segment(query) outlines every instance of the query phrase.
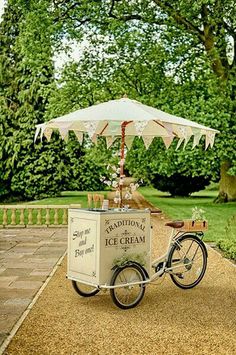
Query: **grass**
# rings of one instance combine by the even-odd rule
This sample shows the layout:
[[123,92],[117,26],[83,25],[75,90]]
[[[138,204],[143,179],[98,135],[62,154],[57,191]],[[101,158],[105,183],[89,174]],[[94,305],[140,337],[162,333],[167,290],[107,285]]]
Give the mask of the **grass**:
[[139,190],[147,200],[160,209],[171,219],[191,219],[192,212],[191,209],[196,206],[205,210],[205,215],[209,223],[209,230],[205,234],[205,241],[218,242],[226,236],[226,228],[229,219],[236,214],[236,202],[231,202],[224,204],[215,204],[213,201],[217,195],[217,191],[206,190],[195,193],[190,197],[185,198],[181,197],[171,197],[166,193],[162,193],[151,187],[141,187]]
[[93,191],[95,192],[87,191],[67,191],[61,193],[61,196],[53,198],[48,198],[40,200],[33,201],[28,203],[28,204],[33,205],[64,205],[77,204],[81,204],[82,209],[87,207],[87,194],[90,193],[94,194],[98,193],[99,195],[103,194],[106,199],[107,193],[107,191],[97,191],[99,192]]

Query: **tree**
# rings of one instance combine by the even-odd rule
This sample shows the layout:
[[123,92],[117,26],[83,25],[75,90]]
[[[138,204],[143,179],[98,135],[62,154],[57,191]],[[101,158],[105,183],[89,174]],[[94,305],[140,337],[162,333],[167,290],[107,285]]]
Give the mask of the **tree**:
[[54,81],[51,44],[50,39],[50,19],[47,15],[47,9],[48,1],[43,1],[39,3],[35,1],[27,2],[19,0],[9,0],[3,16],[3,20],[0,25],[0,83],[1,155],[0,171],[2,184],[0,192],[3,198],[12,196],[24,199],[29,199],[58,194],[67,178],[66,170],[63,166],[63,141],[53,140],[49,145],[45,145],[45,140],[34,145],[35,124],[43,122],[45,110],[50,92],[52,90]]
[[[167,49],[145,37],[141,38],[140,32],[135,34],[132,38],[128,37],[131,44],[125,40],[120,43],[112,43],[110,47],[105,43],[101,43],[107,50],[101,54],[99,50],[90,46],[77,63],[73,62],[67,64],[62,73],[59,86],[50,100],[51,109],[73,110],[99,102],[121,97],[124,93],[147,104],[156,106],[164,110],[195,120],[207,125],[211,122],[216,128],[218,123],[216,119],[213,123],[213,118],[222,111],[224,115],[224,102],[217,97],[217,88],[212,77],[203,66],[201,59],[198,56],[199,68],[195,69],[193,78],[191,78],[192,73],[192,63],[179,73],[178,80],[166,74],[166,63],[169,59]],[[156,180],[156,176],[162,176],[164,180],[176,175],[186,178],[192,186],[197,176],[202,182],[202,189],[209,180],[218,178],[219,163],[217,155],[218,138],[214,148],[206,152],[204,148],[204,143],[192,150],[190,141],[185,150],[181,149],[175,152],[176,143],[166,152],[163,142],[159,139],[154,141],[147,152],[142,142],[136,141],[128,155],[126,165],[130,173],[149,182]],[[135,41],[139,42],[140,46],[137,51]],[[206,80],[210,81],[208,87],[204,84]],[[188,47],[188,43],[183,49]]]
[[[170,69],[179,69],[184,72],[194,62],[193,75],[194,70],[198,71],[199,61],[192,61],[192,57],[201,57],[204,62],[204,70],[210,70],[215,77],[218,87],[218,94],[219,100],[216,105],[224,101],[224,117],[218,121],[219,126],[215,127],[220,129],[221,133],[218,144],[218,152],[220,152],[221,168],[220,194],[229,200],[236,198],[236,154],[233,148],[235,140],[235,97],[236,49],[233,53],[232,47],[236,48],[236,36],[235,31],[236,21],[234,1],[228,0],[223,2],[215,0],[211,1],[206,0],[186,2],[178,0],[170,2],[159,0],[149,1],[145,0],[129,2],[125,1],[111,0],[110,2],[92,1],[88,7],[84,2],[73,1],[68,4],[64,3],[58,3],[57,14],[57,19],[64,23],[68,34],[75,38],[80,38],[83,31],[103,34],[122,41],[136,31],[146,33],[167,46],[172,57],[168,64]],[[181,46],[187,45],[190,49],[183,54]]]

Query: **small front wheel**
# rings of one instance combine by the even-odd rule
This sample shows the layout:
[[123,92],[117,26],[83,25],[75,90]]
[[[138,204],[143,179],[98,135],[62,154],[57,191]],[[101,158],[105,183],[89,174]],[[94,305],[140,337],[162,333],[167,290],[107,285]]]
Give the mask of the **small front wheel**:
[[146,280],[145,274],[141,266],[134,264],[130,263],[120,268],[116,269],[112,277],[111,282],[111,286],[120,286],[110,290],[111,297],[114,303],[120,308],[125,309],[129,309],[135,307],[142,299],[144,295],[145,291],[145,284],[137,283]]
[[176,240],[170,251],[167,264],[172,281],[179,287],[183,289],[189,289],[195,287],[202,279],[205,273],[207,264],[207,253],[206,248],[204,244],[197,236],[193,235],[183,235]]
[[80,296],[85,297],[90,297],[95,295],[100,291],[97,287],[84,284],[80,282],[78,282],[74,280],[72,280],[72,285],[74,289]]

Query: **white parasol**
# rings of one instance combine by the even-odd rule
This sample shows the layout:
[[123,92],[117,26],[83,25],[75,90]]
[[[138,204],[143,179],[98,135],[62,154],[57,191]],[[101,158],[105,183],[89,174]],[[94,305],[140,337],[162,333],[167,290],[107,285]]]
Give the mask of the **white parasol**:
[[[146,148],[148,148],[154,137],[162,137],[167,150],[175,137],[179,139],[176,149],[178,149],[183,141],[185,146],[193,135],[193,148],[199,143],[201,137],[205,135],[205,149],[214,144],[215,134],[220,132],[216,130],[186,119],[166,113],[162,111],[143,104],[135,100],[131,100],[125,97],[117,100],[113,100],[99,104],[83,109],[78,110],[36,126],[35,140],[40,133],[41,139],[44,134],[49,141],[53,130],[58,130],[63,139],[67,139],[69,131],[74,131],[81,144],[83,137],[83,133],[87,133],[94,143],[99,135],[106,137],[107,145],[109,147],[117,137],[121,137],[121,151],[120,176],[123,177],[124,167],[124,150],[125,146],[130,147],[135,136],[142,137]],[[122,190],[122,185],[120,185],[120,193]]]

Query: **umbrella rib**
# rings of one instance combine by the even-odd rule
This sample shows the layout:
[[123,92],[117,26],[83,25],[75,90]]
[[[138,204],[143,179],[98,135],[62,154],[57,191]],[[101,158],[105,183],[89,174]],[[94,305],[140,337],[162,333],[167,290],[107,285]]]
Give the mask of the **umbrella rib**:
[[[160,125],[162,128],[166,129],[164,125],[163,125],[159,122],[155,120],[153,120],[156,124]],[[179,136],[172,130],[172,134],[177,137]]]
[[99,134],[100,135],[102,135],[105,130],[108,126],[108,122]]
[[[108,124],[107,122],[105,126],[99,134],[98,132],[98,135],[102,135],[108,126]],[[126,126],[134,121],[123,121],[125,122],[125,126]]]

